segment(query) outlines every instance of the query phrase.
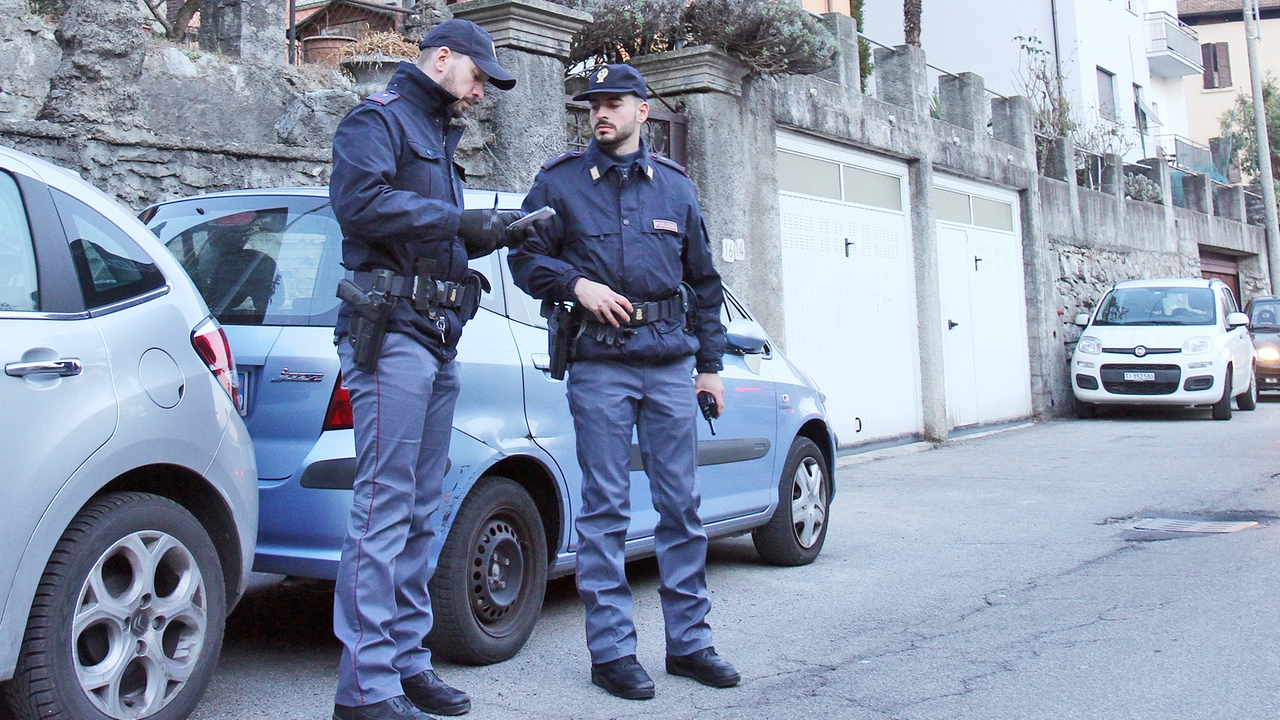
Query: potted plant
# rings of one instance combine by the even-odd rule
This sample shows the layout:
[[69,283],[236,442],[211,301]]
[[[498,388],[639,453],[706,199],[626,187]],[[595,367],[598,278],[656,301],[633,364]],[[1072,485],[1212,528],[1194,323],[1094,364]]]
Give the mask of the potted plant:
[[385,89],[399,62],[416,60],[419,54],[419,47],[396,32],[381,32],[364,36],[342,50],[340,66],[354,78],[355,84],[354,91],[362,97]]

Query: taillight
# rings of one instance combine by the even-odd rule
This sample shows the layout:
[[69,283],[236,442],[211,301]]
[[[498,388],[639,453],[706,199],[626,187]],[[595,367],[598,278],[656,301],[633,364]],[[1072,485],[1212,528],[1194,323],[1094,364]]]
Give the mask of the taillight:
[[349,391],[343,382],[341,374],[339,372],[326,413],[322,430],[340,430],[353,428],[353,416]]
[[238,412],[244,416],[245,410],[236,366],[226,334],[216,320],[211,317],[201,322],[193,331],[191,339],[193,347],[228,394]]

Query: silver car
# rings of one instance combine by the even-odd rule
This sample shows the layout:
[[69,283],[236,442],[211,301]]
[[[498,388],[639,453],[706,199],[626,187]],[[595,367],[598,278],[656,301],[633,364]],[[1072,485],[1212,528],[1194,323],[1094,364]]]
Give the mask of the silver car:
[[185,718],[197,704],[217,663],[226,614],[242,593],[252,564],[258,515],[257,472],[251,443],[241,416],[238,377],[226,336],[179,264],[128,211],[69,171],[0,146],[0,417],[0,529],[0,674],[5,698],[15,718]]

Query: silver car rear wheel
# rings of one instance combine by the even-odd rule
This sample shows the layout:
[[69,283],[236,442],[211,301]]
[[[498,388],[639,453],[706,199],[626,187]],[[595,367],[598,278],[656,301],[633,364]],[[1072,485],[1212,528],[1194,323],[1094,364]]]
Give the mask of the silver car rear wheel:
[[221,645],[225,619],[225,586],[217,551],[200,521],[172,500],[146,493],[124,492],[102,496],[83,509],[64,533],[45,569],[28,620],[17,671],[4,690],[15,719],[81,720],[90,718],[176,720],[190,715],[212,676]]

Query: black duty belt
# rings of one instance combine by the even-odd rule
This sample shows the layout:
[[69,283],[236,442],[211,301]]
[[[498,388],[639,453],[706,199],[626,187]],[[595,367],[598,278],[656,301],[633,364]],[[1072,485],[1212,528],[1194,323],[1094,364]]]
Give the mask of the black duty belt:
[[[424,274],[413,276],[396,275],[392,278],[388,292],[391,295],[408,299],[412,301],[416,309],[423,310],[442,308],[459,310],[473,307],[478,304],[483,281],[461,283],[434,279]],[[374,273],[366,271],[355,271],[353,280],[363,289],[371,288],[374,281]]]
[[663,300],[648,302],[632,302],[632,309],[629,319],[624,325],[631,326],[640,326],[673,317],[684,317],[686,313],[686,305],[682,293],[677,293]]

